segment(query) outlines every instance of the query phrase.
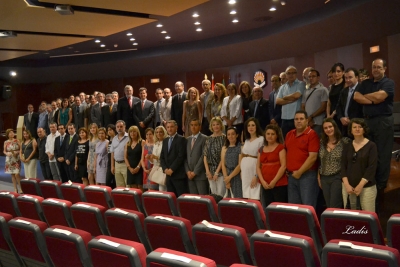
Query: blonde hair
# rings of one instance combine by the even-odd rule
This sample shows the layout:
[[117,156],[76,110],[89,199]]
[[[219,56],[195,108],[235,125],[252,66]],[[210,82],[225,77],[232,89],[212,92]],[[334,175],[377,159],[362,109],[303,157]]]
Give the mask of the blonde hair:
[[[167,135],[167,132],[164,126],[161,125],[155,128],[155,132],[158,130],[156,129],[160,129],[162,130],[164,134],[164,139]],[[156,142],[158,142],[159,141],[156,134],[155,133],[154,140]]]
[[139,128],[136,126],[131,126],[128,131],[128,137],[129,139],[127,143],[127,146],[130,146],[132,143],[132,139],[130,133],[132,132],[136,132],[138,137],[137,143],[141,143],[142,141],[142,139]]
[[104,132],[105,136],[105,139],[107,139],[107,132],[106,128],[102,127],[98,129],[97,134],[97,136],[100,131]]
[[219,117],[213,117],[210,122],[209,125],[209,129],[212,133],[213,132],[212,125],[214,122],[218,122],[219,123],[221,127],[221,131],[224,132],[225,130],[225,126],[224,126],[221,118]]
[[[92,141],[94,137],[95,138],[98,139],[98,127],[96,123],[91,123],[89,126],[88,133],[89,131],[89,141]],[[92,134],[90,130],[94,125],[96,129],[96,131],[95,135]]]
[[190,100],[190,91],[194,90],[196,93],[196,97],[195,101],[198,101],[199,99],[199,93],[198,89],[194,88],[196,87],[192,87],[188,89],[187,94],[188,95],[187,99]]

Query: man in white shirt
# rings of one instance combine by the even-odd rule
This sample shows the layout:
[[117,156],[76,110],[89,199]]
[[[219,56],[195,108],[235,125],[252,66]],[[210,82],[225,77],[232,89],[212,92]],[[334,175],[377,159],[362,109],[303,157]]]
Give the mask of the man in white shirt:
[[45,152],[48,156],[49,160],[50,170],[54,181],[55,180],[61,181],[61,179],[59,171],[57,165],[56,159],[54,155],[54,146],[56,137],[60,136],[59,132],[57,130],[57,124],[53,122],[54,123],[50,123],[50,133],[47,137],[46,143],[45,146]]

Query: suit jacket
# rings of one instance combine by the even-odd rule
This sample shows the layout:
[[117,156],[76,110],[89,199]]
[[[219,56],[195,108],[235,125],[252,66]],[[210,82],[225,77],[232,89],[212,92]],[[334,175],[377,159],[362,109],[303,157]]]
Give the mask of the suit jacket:
[[178,125],[179,128],[182,128],[182,124],[183,108],[183,102],[186,100],[187,94],[188,93],[184,92],[182,93],[182,97],[180,101],[178,99],[178,94],[177,94],[172,97],[171,112],[171,119],[176,121]]
[[58,116],[56,117],[55,115],[58,115],[58,113],[57,111],[54,111],[54,116],[53,115],[53,111],[49,113],[48,114],[48,127],[51,125],[49,124],[54,122],[57,123],[57,120]]
[[254,115],[254,113],[256,105],[256,101],[254,101],[250,102],[249,107],[249,116],[251,117],[255,117],[259,122],[262,129],[264,132],[265,127],[269,124],[270,120],[268,119],[270,118],[269,113],[269,103],[267,99],[261,98],[259,101],[255,116]]
[[133,115],[135,123],[135,125],[139,125],[139,122],[143,122],[146,126],[146,128],[148,127],[152,127],[153,125],[153,121],[155,113],[153,101],[146,100],[143,109],[142,108],[142,102],[140,101],[136,103],[135,104],[133,108]]
[[38,138],[37,134],[37,130],[39,119],[39,114],[35,112],[33,112],[31,117],[31,121],[29,121],[29,113],[25,114],[24,117],[24,123],[25,129],[29,131],[34,138],[36,139]]
[[141,100],[140,99],[136,97],[132,96],[132,108],[130,108],[127,97],[125,96],[118,100],[117,113],[117,120],[123,120],[126,124],[126,129],[129,129],[129,127],[135,124],[135,123],[132,110],[134,106],[134,104]]
[[100,103],[96,103],[91,110],[91,117],[92,123],[96,123],[97,125],[97,126],[101,127],[102,126],[101,122],[102,120],[102,116]]
[[282,109],[282,105],[275,105],[275,109],[274,106],[275,102],[274,101],[274,91],[272,91],[269,95],[269,118],[270,122],[273,118],[278,124],[279,125],[281,125],[282,120],[281,117]]
[[69,137],[65,140],[64,138],[64,142],[66,142],[65,147],[65,160],[68,160],[72,163],[70,164],[74,164],[75,160],[76,150],[78,142],[78,134],[76,133],[73,137],[70,143],[70,136],[67,136]]
[[169,168],[172,169],[173,173],[171,176],[166,175],[172,179],[187,179],[185,172],[184,164],[186,157],[186,150],[184,149],[186,146],[186,138],[178,134],[176,134],[173,140],[169,152],[168,149],[168,145],[169,139],[168,137],[163,140],[163,145],[162,150],[160,156],[160,163],[163,170],[164,171]]
[[82,127],[85,127],[84,123],[86,106],[85,106],[81,104],[79,107],[75,106],[72,108],[73,118],[72,122],[75,124],[75,127],[77,130]]
[[54,156],[56,160],[60,157],[65,157],[65,153],[66,143],[67,143],[69,139],[69,135],[67,134],[65,134],[64,139],[62,144],[60,144],[61,136],[56,137],[54,145]]
[[[207,100],[207,103],[203,104],[204,103],[205,93],[203,92],[200,96],[200,100],[202,104],[203,108],[203,113],[205,109],[206,111],[207,120],[210,121],[211,119],[211,103],[214,98],[214,92],[210,90],[209,93]],[[204,113],[203,114],[204,116]]]
[[153,105],[154,105],[154,111],[155,115],[154,113],[153,127],[154,129],[157,125],[156,124],[156,120],[157,114],[157,112],[159,117],[160,115],[160,124],[162,124],[160,113],[161,108],[162,104],[165,100],[163,97],[161,100],[159,109],[157,111],[157,104],[158,100],[155,101]]
[[[363,118],[363,106],[354,100],[354,92],[358,91],[360,86],[362,85],[359,82],[351,96],[351,99],[349,103],[348,112],[349,119],[358,118]],[[347,103],[347,99],[349,90],[349,87],[345,87],[341,92],[339,98],[338,104],[336,108],[336,115],[338,119],[345,117],[345,108]]]
[[102,116],[101,117],[101,123],[102,127],[106,127],[110,124],[114,124],[115,126],[117,119],[117,108],[118,104],[113,104],[111,112],[110,111],[110,106],[108,105],[102,107],[101,112]]
[[201,133],[200,132],[192,148],[191,145],[193,137],[191,136],[187,138],[186,152],[187,156],[185,162],[185,172],[191,171],[195,173],[197,175],[193,178],[196,180],[205,180],[207,179],[205,173],[205,168],[203,160],[204,156],[203,157],[203,152],[206,140],[207,140],[207,136]]

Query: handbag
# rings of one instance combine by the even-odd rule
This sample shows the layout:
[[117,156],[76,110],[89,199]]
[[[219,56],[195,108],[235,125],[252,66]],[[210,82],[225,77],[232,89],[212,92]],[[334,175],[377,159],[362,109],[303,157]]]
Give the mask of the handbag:
[[149,175],[148,179],[156,183],[161,185],[165,185],[166,183],[166,174],[162,172],[162,167],[158,166],[159,167],[153,167]]

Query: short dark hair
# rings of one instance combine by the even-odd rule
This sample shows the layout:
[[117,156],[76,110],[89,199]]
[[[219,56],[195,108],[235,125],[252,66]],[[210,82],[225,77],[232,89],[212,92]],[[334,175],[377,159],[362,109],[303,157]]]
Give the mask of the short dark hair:
[[339,67],[343,72],[345,69],[345,68],[343,64],[338,62],[339,63],[336,63],[332,66],[331,71],[334,72],[335,72],[337,67]]
[[352,124],[357,124],[362,125],[360,126],[364,129],[364,133],[363,136],[366,137],[368,136],[369,132],[369,128],[364,119],[360,118],[352,118],[348,126],[348,133],[350,137],[354,139],[354,137],[352,133],[351,132],[352,128]]
[[309,71],[309,74],[311,72],[315,72],[319,78],[320,76],[320,75],[319,71],[313,68],[312,67]]
[[142,87],[139,89],[139,93],[143,91],[147,92],[147,89],[145,87]]
[[67,124],[67,127],[72,126],[73,128],[77,128],[76,127],[74,123],[71,123]]
[[199,119],[197,118],[193,118],[191,121],[190,119],[189,126],[191,122],[195,121],[199,122],[198,123],[200,127],[202,125]]
[[277,136],[277,142],[281,144],[285,143],[284,142],[284,139],[283,134],[281,129],[278,125],[272,124],[270,124],[266,126],[264,133],[264,145],[267,146],[268,146],[268,143],[265,137],[267,130],[271,130],[275,131],[275,132]]
[[308,119],[308,115],[306,111],[302,110],[297,110],[299,111],[296,111],[295,115],[298,114],[304,114],[305,115],[305,119]]
[[356,68],[350,67],[351,68],[347,68],[345,72],[346,73],[351,72],[349,71],[353,71],[353,72],[355,76],[355,77],[359,77],[359,72]]
[[359,74],[369,76],[369,73],[367,69],[362,68],[358,70],[359,72]]
[[116,126],[114,124],[110,124],[108,125],[107,126],[107,130],[112,129],[110,130],[114,131],[114,134],[117,135],[117,133]]
[[[240,140],[238,139],[240,139],[238,135],[238,131],[236,127],[232,126],[228,127],[226,131],[226,135],[227,135],[229,130],[234,130],[236,135],[237,135],[236,142],[235,144],[237,145],[238,144]],[[225,140],[225,144],[224,145],[227,149],[230,145],[230,142],[226,136]]]

